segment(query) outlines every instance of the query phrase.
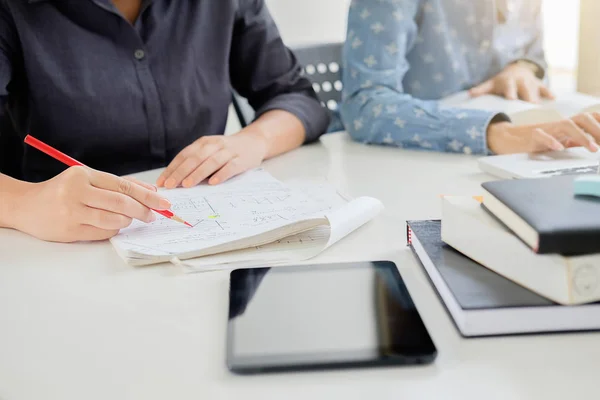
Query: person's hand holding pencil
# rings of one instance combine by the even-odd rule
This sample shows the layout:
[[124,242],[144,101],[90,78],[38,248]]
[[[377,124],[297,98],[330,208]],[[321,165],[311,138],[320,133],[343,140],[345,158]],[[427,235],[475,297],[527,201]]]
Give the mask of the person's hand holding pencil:
[[42,183],[30,184],[27,193],[22,197],[23,201],[18,205],[23,211],[15,228],[43,240],[62,242],[101,240],[107,239],[117,234],[119,230],[130,225],[134,218],[148,223],[157,219],[151,209],[167,209],[171,206],[169,201],[159,196],[151,186],[85,167],[71,167],[55,177]]
[[62,242],[104,240],[116,235],[120,230],[130,225],[134,218],[144,222],[153,222],[156,218],[153,211],[187,226],[192,226],[168,210],[172,206],[168,200],[158,195],[157,188],[129,177],[120,177],[86,167],[76,160],[46,144],[28,135],[25,139],[26,143],[71,167],[55,177],[45,182],[27,185],[26,193],[19,197],[23,199],[16,207],[15,214],[21,216],[14,221],[12,227],[43,240]]

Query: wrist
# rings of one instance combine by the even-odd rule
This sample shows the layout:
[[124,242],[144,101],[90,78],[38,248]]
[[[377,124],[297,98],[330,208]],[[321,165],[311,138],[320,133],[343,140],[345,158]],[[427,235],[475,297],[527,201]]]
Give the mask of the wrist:
[[502,153],[502,145],[507,142],[507,138],[509,134],[510,128],[514,125],[510,122],[503,121],[499,122],[494,122],[489,125],[487,129],[487,139],[488,149],[493,153],[498,154]]
[[510,65],[518,66],[527,69],[527,70],[532,72],[534,76],[535,76],[539,79],[543,79],[545,74],[544,70],[541,66],[534,62],[527,59],[520,59],[515,61]]
[[265,160],[270,152],[268,135],[262,131],[258,124],[255,123],[248,126],[236,134],[231,137],[242,141],[244,150],[252,150],[256,154],[261,156],[261,160]]
[[542,80],[546,72],[539,66],[535,63],[525,59],[521,59],[512,62],[503,69],[506,71],[512,71],[518,74],[525,74],[530,75],[535,78]]
[[0,175],[0,227],[6,228],[19,229],[19,222],[27,211],[26,200],[30,197],[30,193],[37,184],[17,180],[4,175]]

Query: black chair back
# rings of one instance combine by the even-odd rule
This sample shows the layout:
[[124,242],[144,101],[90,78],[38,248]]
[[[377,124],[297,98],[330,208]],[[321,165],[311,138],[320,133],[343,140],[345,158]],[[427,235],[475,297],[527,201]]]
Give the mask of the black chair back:
[[[313,87],[323,107],[327,108],[331,113],[332,119],[328,132],[335,131],[343,129],[339,116],[338,108],[342,98],[342,91],[343,87],[341,77],[342,53],[343,43],[332,43],[315,46],[300,47],[293,50],[299,62],[303,67],[303,74],[313,83]],[[255,116],[255,112],[245,98],[234,92],[233,95],[233,105],[239,120],[242,127],[246,126],[252,122]]]

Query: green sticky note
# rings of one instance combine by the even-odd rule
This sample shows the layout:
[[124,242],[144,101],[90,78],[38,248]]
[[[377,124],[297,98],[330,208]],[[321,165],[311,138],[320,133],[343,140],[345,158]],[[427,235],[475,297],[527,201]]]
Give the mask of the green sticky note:
[[574,195],[584,195],[591,196],[600,197],[600,176],[594,175],[586,175],[579,177],[574,180]]

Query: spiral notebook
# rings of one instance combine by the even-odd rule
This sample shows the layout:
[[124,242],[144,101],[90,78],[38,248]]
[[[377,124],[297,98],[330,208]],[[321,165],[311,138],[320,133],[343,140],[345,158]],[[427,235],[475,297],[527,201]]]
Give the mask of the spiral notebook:
[[[130,265],[145,265],[167,262],[179,263],[183,260],[198,259],[195,265],[201,268],[212,265],[244,262],[250,260],[268,260],[272,262],[284,259],[306,259],[316,255],[376,216],[384,208],[380,201],[370,197],[362,197],[349,201],[334,202],[320,199],[314,193],[284,184],[262,169],[248,172],[218,186],[200,185],[193,188],[166,190],[160,193],[173,203],[172,211],[193,225],[191,228],[164,218],[148,224],[137,221],[114,237],[111,242],[120,256]],[[212,256],[206,263],[202,263],[202,257]]]

